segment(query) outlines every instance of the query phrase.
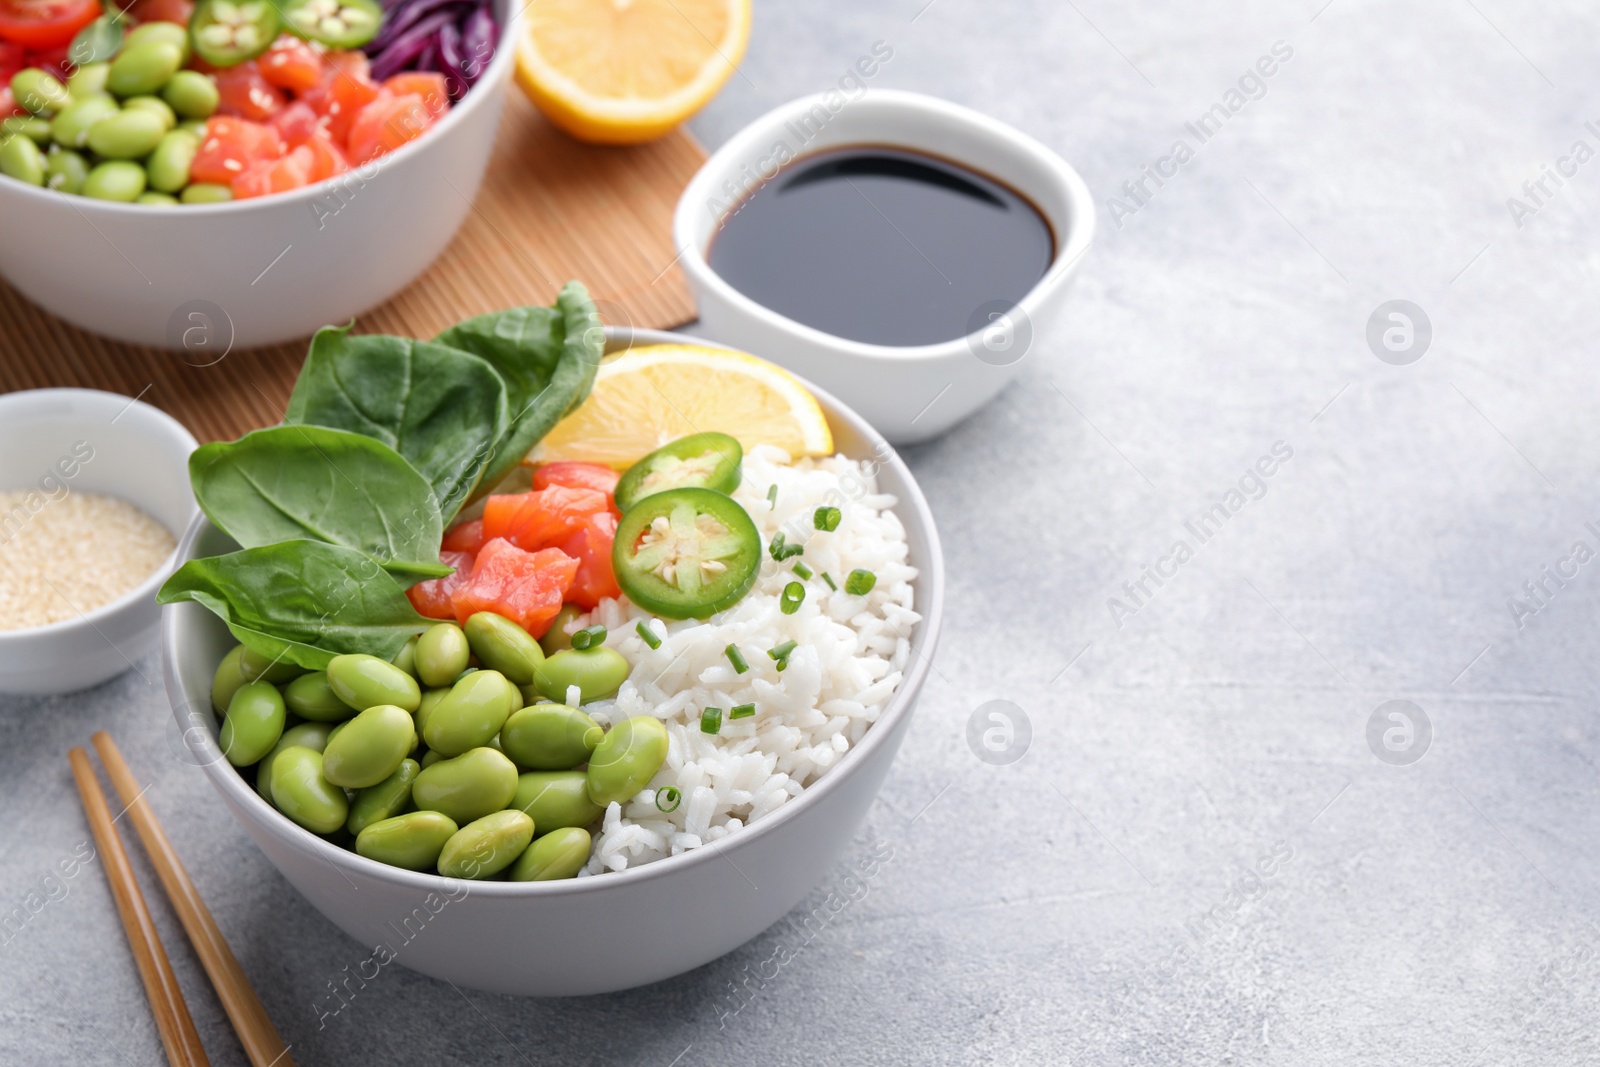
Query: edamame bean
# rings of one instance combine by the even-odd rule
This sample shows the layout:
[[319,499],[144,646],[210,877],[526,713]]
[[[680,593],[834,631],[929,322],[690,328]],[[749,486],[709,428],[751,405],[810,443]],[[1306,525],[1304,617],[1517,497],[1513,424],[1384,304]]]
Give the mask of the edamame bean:
[[[53,145],[46,156],[45,177],[45,187],[61,192],[75,195],[80,194],[89,170],[86,160],[76,152]],[[226,710],[225,700],[218,710],[219,714]],[[244,681],[241,675],[238,680],[238,685]]]
[[90,171],[85,180],[81,195],[93,198],[130,203],[146,190],[146,173],[143,167],[136,163],[123,161],[113,161],[100,164]]
[[186,187],[179,196],[181,204],[209,204],[230,202],[233,198],[230,186],[214,183],[195,183]]
[[108,95],[97,95],[75,100],[55,116],[52,122],[52,135],[57,144],[73,149],[80,149],[86,146],[88,131],[96,124],[119,113],[119,107],[116,101]]
[[0,121],[0,140],[5,140],[18,135],[26,137],[42,147],[52,142],[52,124],[46,119],[35,117],[13,116]]
[[458,823],[442,813],[433,811],[417,811],[380,820],[367,825],[356,837],[355,849],[358,854],[369,859],[410,870],[421,871],[433,869],[447,841],[458,832]]
[[109,74],[109,62],[96,62],[77,67],[69,77],[66,86],[69,95],[75,101],[107,93],[106,84]]
[[181,70],[174,74],[162,91],[162,96],[178,115],[190,120],[200,120],[208,118],[215,112],[219,104],[219,93],[215,81],[209,76],[198,71]]
[[214,709],[219,716],[224,715],[235,691],[251,679],[244,677],[239,662],[243,649],[243,645],[237,645],[223,657],[214,674],[211,690],[211,700]]
[[604,807],[593,802],[588,795],[586,772],[574,771],[543,771],[529,772],[519,775],[516,791],[509,807],[525,812],[534,820],[537,834],[542,834],[565,827],[589,826],[604,814]]
[[184,25],[163,21],[152,21],[143,23],[127,34],[121,47],[123,51],[153,41],[173,44],[180,49],[180,66],[188,62],[190,55],[190,44],[187,29]]
[[147,111],[155,115],[162,120],[165,131],[171,131],[176,127],[177,117],[173,110],[164,100],[156,96],[145,95],[131,98],[124,102],[124,109]]
[[357,713],[331,690],[326,671],[315,671],[300,676],[289,682],[284,691],[285,700],[289,710],[302,718],[319,722],[341,722],[353,717]]
[[45,159],[37,144],[26,136],[11,136],[0,145],[0,173],[32,185],[43,185],[45,178]]
[[359,710],[383,704],[392,704],[409,711],[415,711],[420,703],[421,691],[416,679],[392,664],[366,653],[335,656],[327,668],[329,683],[334,693],[346,703]]
[[431,709],[424,726],[424,741],[430,748],[451,757],[486,744],[498,735],[507,718],[520,702],[520,693],[497,670],[474,671],[462,679]]
[[604,736],[604,730],[596,721],[581,711],[561,704],[540,704],[516,710],[506,721],[500,733],[501,748],[520,766],[532,770],[566,770],[584,764]]
[[445,759],[445,757],[439,752],[430,750],[423,755],[420,761],[420,765],[424,770]]
[[571,647],[571,633],[567,631],[568,625],[584,613],[582,608],[576,604],[566,604],[558,612],[552,620],[544,636],[539,639],[541,649],[547,657]]
[[498,811],[468,823],[447,841],[438,859],[438,872],[445,877],[486,879],[509,867],[531,845],[534,829],[533,820],[520,811]]
[[125,109],[117,114],[105,118],[90,128],[87,137],[87,146],[96,154],[107,160],[128,160],[141,159],[151,153],[167,131],[161,117],[144,110]]
[[419,637],[416,647],[416,673],[424,685],[432,687],[448,686],[467,666],[472,653],[464,631],[456,624],[446,622],[433,626]]
[[241,646],[240,661],[240,668],[248,681],[263,680],[278,686],[306,673],[305,669],[282,656],[267,656],[252,649],[248,646]]
[[274,804],[288,817],[299,825],[316,833],[328,834],[342,828],[348,815],[348,799],[342,789],[329,783],[322,775],[322,753],[298,746],[284,749],[274,758],[271,774],[271,788]]
[[346,829],[357,836],[369,825],[399,814],[405,810],[410,801],[412,784],[420,772],[420,765],[412,759],[404,759],[393,773],[380,783],[361,790],[351,803]]
[[650,716],[640,716],[625,720],[610,730],[591,756],[587,773],[588,794],[595,803],[603,806],[613,802],[626,802],[646,786],[664,763],[668,748],[668,734],[661,721]]
[[336,736],[331,736],[324,754],[323,775],[329,782],[346,788],[359,789],[375,786],[393,774],[415,745],[415,728],[410,712],[393,705],[379,705],[367,709],[340,727]]
[[511,881],[536,881],[565,879],[575,877],[588,861],[592,838],[586,830],[578,828],[562,828],[547,834],[530,844],[513,865],[509,876]]
[[230,763],[238,768],[260,761],[278,741],[285,727],[286,715],[282,696],[272,684],[262,681],[247,683],[239,688],[231,698],[219,737],[220,746]]
[[521,626],[493,612],[478,612],[467,619],[464,631],[472,652],[485,668],[497,671],[519,686],[535,682],[535,672],[545,659],[537,642]]
[[258,764],[256,782],[257,792],[270,803],[274,802],[271,791],[271,765],[278,754],[289,747],[304,747],[320,753],[324,750],[332,727],[325,723],[301,723],[286,729],[272,749]]
[[17,105],[34,114],[54,114],[68,105],[72,101],[68,91],[55,77],[45,70],[30,67],[20,70],[11,78],[10,87]]
[[601,646],[584,650],[568,649],[548,658],[538,670],[534,683],[539,693],[553,701],[562,702],[567,699],[567,687],[578,685],[581,691],[580,704],[612,695],[627,678],[631,668],[627,660],[616,650]]
[[423,735],[427,720],[432,711],[443,698],[449,694],[451,688],[445,687],[424,690],[418,709],[413,715],[419,737]]
[[128,97],[158,92],[183,65],[183,51],[178,44],[165,40],[147,40],[131,45],[125,45],[117,56],[111,61],[106,84],[107,90],[119,97]]
[[415,662],[415,650],[419,637],[413,635],[391,661],[397,667],[413,678],[417,677]]
[[152,191],[147,191],[139,196],[134,203],[153,206],[179,206],[176,197],[167,193]]
[[489,747],[481,747],[423,768],[412,786],[412,801],[420,809],[441,811],[462,825],[506,808],[514,796],[517,788],[517,769],[506,756]]

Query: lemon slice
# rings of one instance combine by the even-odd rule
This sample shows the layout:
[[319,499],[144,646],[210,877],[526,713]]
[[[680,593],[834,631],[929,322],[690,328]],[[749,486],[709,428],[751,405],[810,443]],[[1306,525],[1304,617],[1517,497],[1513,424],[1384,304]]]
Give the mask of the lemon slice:
[[743,353],[688,345],[656,345],[636,348],[607,360],[598,370],[593,390],[582,406],[555,426],[530,455],[530,462],[586,461],[623,469],[670,441],[698,432],[719,431],[735,437],[746,451],[759,444],[777,445],[794,457],[831,455],[834,441],[826,418],[815,398],[791,375],[775,365]]
[[750,0],[538,0],[527,7],[516,55],[518,82],[537,106],[558,126],[582,140],[612,144],[638,143],[666,135],[705,105],[731,76],[745,51],[750,29]]

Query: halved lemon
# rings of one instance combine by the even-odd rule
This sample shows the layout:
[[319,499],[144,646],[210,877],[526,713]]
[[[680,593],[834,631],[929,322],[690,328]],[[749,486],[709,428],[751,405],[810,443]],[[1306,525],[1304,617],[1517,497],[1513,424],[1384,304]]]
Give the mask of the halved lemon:
[[825,416],[815,398],[794,378],[778,366],[743,353],[688,345],[655,345],[636,348],[607,360],[598,370],[593,391],[585,403],[555,426],[528,457],[531,462],[586,461],[624,469],[666,443],[697,432],[718,431],[734,436],[747,451],[758,444],[777,445],[794,457],[831,455],[834,441]]
[[703,107],[732,75],[747,46],[751,16],[750,0],[538,0],[528,6],[517,50],[517,81],[540,109],[558,126],[582,140],[612,144],[636,144],[665,135]]

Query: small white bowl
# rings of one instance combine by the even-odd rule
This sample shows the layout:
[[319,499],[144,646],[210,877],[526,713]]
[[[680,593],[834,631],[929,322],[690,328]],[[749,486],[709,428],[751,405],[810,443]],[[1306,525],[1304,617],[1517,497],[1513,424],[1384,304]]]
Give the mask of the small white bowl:
[[[109,392],[62,388],[0,394],[0,490],[37,489],[41,512],[69,493],[90,492],[117,497],[135,505],[179,536],[198,514],[188,479],[187,460],[197,446],[194,437],[174,419],[148,404]],[[176,551],[138,587],[110,603],[51,625],[21,630],[0,630],[0,693],[53,695],[91,687],[131,668],[132,661],[155,645],[159,615],[155,592],[175,567]],[[17,516],[0,513],[0,540],[11,534],[34,513]]]
[[[218,618],[196,603],[166,606],[162,626],[163,664],[171,704],[193,761],[201,765],[226,806],[280,872],[315,908],[373,954],[372,970],[394,960],[426,975],[483,990],[520,995],[559,996],[608,992],[662,980],[715,959],[755,936],[795,906],[836,864],[870,807],[907,730],[938,639],[943,609],[943,560],[933,518],[917,485],[899,457],[860,417],[820,390],[816,395],[830,421],[840,452],[877,461],[880,489],[898,497],[897,513],[906,530],[912,564],[917,567],[916,608],[924,617],[909,635],[913,652],[902,683],[877,721],[832,770],[780,809],[714,844],[626,871],[549,883],[465,882],[383,865],[336,846],[297,825],[269,806],[221,754],[209,693],[215,666],[235,642]],[[179,548],[182,560],[229,549],[228,539],[199,517]],[[675,334],[608,329],[609,348],[692,340]],[[341,1002],[319,991],[314,1002],[333,1013]]]
[[[1085,183],[1068,163],[1036,140],[981,113],[933,97],[902,91],[871,89],[853,100],[836,90],[784,104],[750,124],[710,157],[682,194],[675,213],[674,237],[708,337],[779,362],[841,397],[894,444],[914,443],[938,436],[988,402],[1018,374],[1024,355],[1050,338],[1063,311],[1068,282],[1091,243],[1095,226],[1094,204]],[[761,185],[809,154],[848,146],[895,147],[935,155],[996,179],[1023,195],[1044,215],[1055,235],[1055,256],[1045,275],[1011,312],[967,336],[932,345],[891,347],[843,339],[799,323],[753,301],[712,270],[707,260],[710,247],[726,216]]]
[[246,349],[308,336],[324,325],[344,323],[403,289],[443,251],[468,213],[487,166],[514,61],[519,3],[495,0],[502,42],[480,81],[430,131],[394,152],[330,180],[281,194],[224,204],[168,207],[117,203],[61,194],[0,176],[0,275],[44,309],[86,330],[126,342],[187,351],[191,362],[213,362],[232,348]]

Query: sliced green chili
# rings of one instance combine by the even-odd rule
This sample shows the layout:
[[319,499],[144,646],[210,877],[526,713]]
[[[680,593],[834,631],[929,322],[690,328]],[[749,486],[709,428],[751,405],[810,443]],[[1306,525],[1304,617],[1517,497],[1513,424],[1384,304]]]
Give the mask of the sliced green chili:
[[735,644],[729,644],[725,649],[725,654],[738,674],[742,674],[748,671],[748,664]]
[[641,621],[636,626],[636,631],[641,638],[652,650],[657,649],[661,646],[662,642],[661,638],[655,634],[651,627],[645,622]]
[[847,578],[845,588],[847,593],[854,595],[866,595],[874,588],[876,581],[876,576],[872,571],[861,569],[856,569],[851,571]]
[[577,631],[571,635],[571,648],[581,651],[604,644],[607,634],[607,629],[604,625],[596,624]]

